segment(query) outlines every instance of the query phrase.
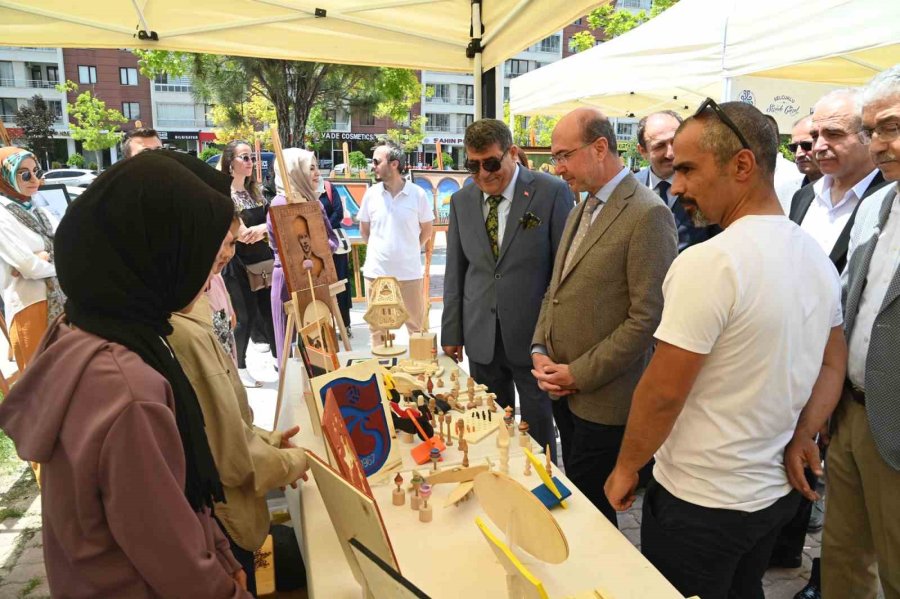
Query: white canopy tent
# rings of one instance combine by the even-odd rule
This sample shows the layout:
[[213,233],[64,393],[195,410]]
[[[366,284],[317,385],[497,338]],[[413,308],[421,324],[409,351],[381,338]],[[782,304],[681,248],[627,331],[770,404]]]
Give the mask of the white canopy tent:
[[445,71],[475,72],[476,114],[480,115],[480,79],[482,70],[490,69],[534,43],[573,22],[605,1],[591,0],[571,0],[551,3],[546,0],[231,0],[147,0],[88,2],[65,0],[0,0],[0,45],[159,49],[375,66],[389,66]]
[[510,83],[511,113],[520,115],[561,114],[581,106],[596,106],[611,116],[640,116],[656,110],[669,109],[685,112],[693,110],[706,97],[725,100],[738,99],[749,101],[778,119],[782,129],[808,110],[822,92],[833,87],[862,85],[879,71],[900,62],[900,2],[887,0],[811,0],[795,4],[780,0],[681,0],[678,4],[633,31],[591,49],[517,78]]

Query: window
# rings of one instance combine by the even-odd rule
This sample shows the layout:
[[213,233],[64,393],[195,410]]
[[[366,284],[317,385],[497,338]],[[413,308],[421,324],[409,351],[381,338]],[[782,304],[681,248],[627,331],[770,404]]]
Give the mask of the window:
[[541,40],[539,47],[541,52],[556,53],[560,51],[560,37],[555,35]]
[[59,82],[58,67],[54,66],[47,66],[47,79],[50,83],[55,85]]
[[466,128],[473,123],[474,119],[474,115],[470,114],[457,114],[457,122],[458,126],[457,129],[459,133],[464,133]]
[[138,84],[138,72],[136,68],[120,68],[120,85],[137,86]]
[[429,113],[427,116],[427,120],[426,129],[434,131],[443,131],[447,130],[448,124],[448,114]]
[[631,136],[633,133],[633,123],[616,123],[616,133],[619,135],[624,135]]
[[86,84],[93,84],[97,83],[97,71],[96,66],[92,66],[78,65],[79,83]]
[[14,121],[18,108],[18,101],[14,98],[0,98],[0,117],[3,121],[10,122]]
[[506,74],[508,78],[513,78],[528,72],[528,60],[511,59],[506,61]]
[[583,18],[578,18],[574,23],[574,25],[578,25],[579,26],[583,24]]
[[474,105],[474,85],[468,85],[462,84],[457,86],[458,99],[458,103],[462,105]]
[[508,102],[510,98],[510,88],[508,87],[504,87],[503,90],[503,100],[504,102]]
[[135,120],[140,118],[140,104],[137,102],[122,102],[122,114],[129,120]]
[[0,86],[9,87],[13,87],[15,84],[12,63],[8,61],[0,61]]
[[153,123],[161,127],[186,128],[191,128],[196,126],[194,110],[194,104],[189,104],[157,103],[157,116]]
[[375,117],[370,108],[364,108],[357,111],[357,116],[358,124],[362,126],[375,126]]
[[42,70],[40,66],[34,65],[31,68],[31,78],[33,81],[40,82],[43,80]]
[[53,112],[57,119],[61,119],[63,115],[62,106],[62,102],[58,100],[47,100],[47,104],[50,109]]
[[433,93],[428,99],[429,101],[437,103],[445,103],[449,102],[449,84],[429,84],[428,87]]

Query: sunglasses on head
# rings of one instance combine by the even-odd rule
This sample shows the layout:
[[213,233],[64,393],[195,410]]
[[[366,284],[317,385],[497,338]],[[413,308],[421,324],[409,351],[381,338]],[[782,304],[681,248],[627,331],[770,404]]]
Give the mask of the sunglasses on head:
[[250,154],[242,154],[235,157],[237,158],[235,159],[240,160],[246,162],[255,162],[256,160],[255,156]]
[[800,141],[802,142],[790,143],[788,144],[788,148],[792,153],[796,153],[797,149],[802,148],[806,152],[811,152],[813,145],[813,141]]
[[499,158],[495,157],[491,157],[481,160],[467,159],[464,164],[464,168],[471,174],[478,174],[482,168],[489,173],[493,173],[500,170],[503,158],[505,157],[509,150],[508,149],[503,152]]
[[735,124],[725,113],[719,105],[715,101],[708,97],[700,106],[693,116],[696,117],[703,113],[707,108],[711,108],[720,121],[730,129],[737,137],[741,143],[743,149],[749,150],[750,147],[746,139]]
[[40,167],[36,167],[31,170],[20,171],[20,176],[24,182],[29,182],[33,177],[38,180],[42,179],[44,172]]

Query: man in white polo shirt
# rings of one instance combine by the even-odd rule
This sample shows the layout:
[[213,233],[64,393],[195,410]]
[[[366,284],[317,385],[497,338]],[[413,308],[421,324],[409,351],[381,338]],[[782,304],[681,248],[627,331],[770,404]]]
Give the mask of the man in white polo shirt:
[[[605,489],[611,504],[622,511],[632,504],[639,470],[655,452],[656,464],[643,504],[641,539],[643,553],[685,597],[763,599],[762,580],[778,530],[795,514],[801,496],[790,488],[806,486],[801,456],[794,447],[806,451],[840,397],[847,351],[843,335],[838,272],[815,240],[784,215],[772,184],[778,139],[760,111],[748,104],[733,101],[720,107],[709,99],[679,129],[674,141],[675,173],[673,188],[695,220],[721,224],[725,232],[682,253],[673,263],[663,284],[664,306],[655,354],[635,391],[620,454]],[[786,455],[795,455],[789,477],[785,471]]]
[[[379,182],[366,191],[358,215],[362,237],[367,243],[366,257],[362,272],[366,280],[367,288],[371,290],[373,279],[383,276],[393,276],[399,281],[402,298],[409,316],[406,325],[409,332],[416,332],[426,326],[422,262],[420,256],[421,250],[432,234],[433,209],[422,188],[406,180],[403,175],[406,167],[406,156],[402,149],[392,142],[382,142],[373,152],[374,172]],[[370,327],[372,346],[381,344],[380,332]]]

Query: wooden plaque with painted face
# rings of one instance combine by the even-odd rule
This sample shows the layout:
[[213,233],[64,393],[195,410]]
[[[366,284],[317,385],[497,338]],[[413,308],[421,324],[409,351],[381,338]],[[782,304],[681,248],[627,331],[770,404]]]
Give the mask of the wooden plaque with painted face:
[[312,262],[311,274],[314,286],[327,286],[338,281],[328,240],[328,235],[322,215],[321,203],[317,202],[301,202],[272,207],[270,211],[278,249],[289,292],[309,290],[309,278],[303,264],[307,260]]

